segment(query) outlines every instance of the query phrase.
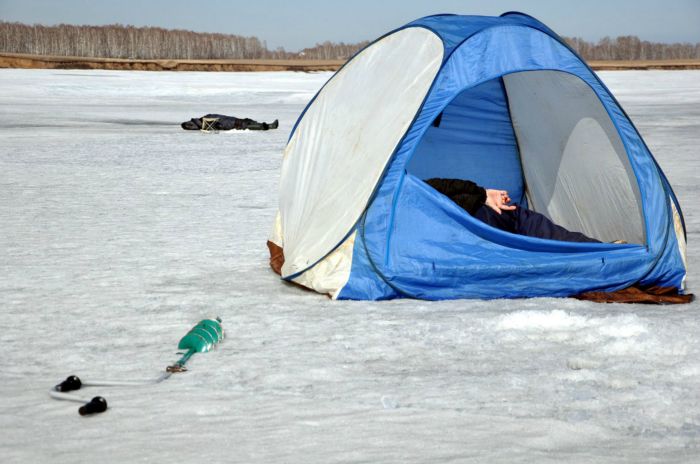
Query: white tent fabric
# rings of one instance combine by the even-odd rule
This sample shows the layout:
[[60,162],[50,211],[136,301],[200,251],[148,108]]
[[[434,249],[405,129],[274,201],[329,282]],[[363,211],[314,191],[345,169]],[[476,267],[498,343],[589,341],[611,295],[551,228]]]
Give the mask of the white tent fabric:
[[[684,269],[687,269],[687,246],[685,234],[681,218],[672,197],[669,197],[669,203],[671,207],[675,234],[678,245],[679,253],[683,263]],[[681,284],[681,288],[685,289],[686,273],[683,277]]]
[[619,135],[601,102],[589,86],[576,76],[558,71],[532,71],[510,74],[504,77],[513,125],[518,141],[527,190],[529,206],[564,227],[604,241],[624,240],[630,243],[645,244],[644,222],[638,185]]
[[[357,233],[354,232],[339,246],[314,266],[293,279],[295,283],[314,290],[320,293],[329,295],[332,299],[336,299],[341,289],[347,282],[350,276],[352,261],[352,257]],[[273,226],[272,232],[269,241],[281,248],[284,247],[283,243],[281,225],[281,216],[278,210]]]
[[432,32],[424,28],[411,27],[398,31],[378,41],[352,60],[329,81],[306,111],[287,146],[282,168],[280,190],[281,240],[284,244],[285,263],[282,268],[282,276],[287,277],[301,272],[321,259],[343,240],[361,215],[391,155],[419,109],[440,67],[444,53],[442,41]]
[[328,294],[332,299],[336,299],[340,290],[347,282],[350,276],[352,264],[352,257],[355,244],[356,232],[354,232],[343,243],[310,269],[293,279],[294,282],[323,294]]

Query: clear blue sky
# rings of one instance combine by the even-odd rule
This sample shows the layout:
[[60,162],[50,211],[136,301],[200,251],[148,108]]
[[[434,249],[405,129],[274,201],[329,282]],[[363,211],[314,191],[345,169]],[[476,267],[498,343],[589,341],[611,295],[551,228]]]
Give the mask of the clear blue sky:
[[101,25],[113,23],[186,29],[203,32],[216,32],[258,36],[272,48],[283,46],[288,50],[297,50],[325,40],[351,42],[374,39],[391,29],[422,16],[439,13],[498,15],[504,11],[517,10],[533,15],[562,35],[576,36],[595,41],[605,36],[636,35],[645,40],[664,42],[700,42],[700,0],[443,0],[252,0],[245,2],[238,0],[0,0],[0,20],[51,25],[60,23]]

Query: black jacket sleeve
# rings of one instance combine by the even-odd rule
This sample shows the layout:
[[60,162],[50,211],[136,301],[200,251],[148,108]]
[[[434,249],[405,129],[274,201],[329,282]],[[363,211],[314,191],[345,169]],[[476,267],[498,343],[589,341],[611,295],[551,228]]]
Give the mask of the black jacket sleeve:
[[455,179],[433,178],[425,181],[433,188],[447,196],[470,214],[474,214],[486,201],[486,190],[473,182],[467,180]]

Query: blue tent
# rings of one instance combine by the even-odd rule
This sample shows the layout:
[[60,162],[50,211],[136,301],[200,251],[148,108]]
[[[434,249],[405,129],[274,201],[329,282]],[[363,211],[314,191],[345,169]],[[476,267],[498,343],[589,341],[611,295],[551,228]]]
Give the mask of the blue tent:
[[[570,296],[589,291],[614,291],[634,285],[684,288],[686,239],[681,209],[670,185],[640,135],[616,99],[584,61],[555,33],[531,16],[511,12],[497,17],[442,15],[421,18],[383,36],[358,53],[326,83],[299,117],[286,147],[281,176],[279,210],[269,243],[273,265],[283,278],[339,299],[384,299],[404,297],[430,299]],[[598,239],[605,243],[577,243],[547,240],[507,233],[480,222],[423,181],[435,177],[467,179],[486,187],[508,190],[515,201],[545,215],[558,224]],[[622,239],[628,244],[611,244]]]

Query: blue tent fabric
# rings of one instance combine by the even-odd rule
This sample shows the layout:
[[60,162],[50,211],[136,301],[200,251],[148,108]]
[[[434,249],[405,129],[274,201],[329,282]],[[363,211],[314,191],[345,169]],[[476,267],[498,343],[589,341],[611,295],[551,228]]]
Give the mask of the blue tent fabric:
[[[569,296],[592,290],[615,291],[637,283],[682,289],[685,269],[674,228],[671,204],[681,211],[670,186],[635,127],[600,79],[555,33],[534,18],[516,12],[497,17],[440,15],[419,19],[403,27],[425,27],[441,37],[445,50],[442,66],[418,113],[395,151],[362,217],[358,221],[350,278],[337,297],[341,299],[384,299],[407,297],[434,300],[460,298],[510,298],[544,296]],[[484,185],[507,189],[516,200],[525,196],[516,138],[511,125],[503,77],[513,73],[541,70],[558,71],[579,77],[595,92],[618,132],[639,185],[646,243],[624,245],[558,242],[504,233],[480,222],[420,180],[432,177],[455,177],[471,179]],[[493,162],[473,163],[479,157]],[[441,119],[438,127],[434,123],[438,115]]]
[[513,199],[523,205],[527,204],[524,194],[523,175],[516,140],[509,113],[507,99],[502,79],[497,78],[466,90],[457,96],[439,116],[439,125],[433,124],[428,127],[412,158],[407,164],[407,171],[422,179],[437,178],[451,178],[469,179],[480,185],[486,185],[508,191]]

